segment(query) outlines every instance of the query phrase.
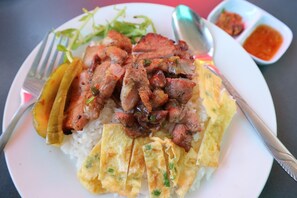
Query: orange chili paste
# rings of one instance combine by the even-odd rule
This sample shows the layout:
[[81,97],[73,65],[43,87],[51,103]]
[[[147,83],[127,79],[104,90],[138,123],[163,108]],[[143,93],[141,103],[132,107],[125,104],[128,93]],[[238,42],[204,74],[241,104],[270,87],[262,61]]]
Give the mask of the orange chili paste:
[[244,48],[251,54],[259,58],[267,61],[271,59],[276,53],[280,47],[283,41],[283,37],[282,36],[278,31],[271,27],[267,25],[259,25],[246,40],[243,45]]
[[218,19],[216,23],[217,27],[218,26],[230,35],[232,36],[236,36],[240,34],[244,29],[244,24],[242,21],[242,17],[238,14],[224,10],[223,10]]

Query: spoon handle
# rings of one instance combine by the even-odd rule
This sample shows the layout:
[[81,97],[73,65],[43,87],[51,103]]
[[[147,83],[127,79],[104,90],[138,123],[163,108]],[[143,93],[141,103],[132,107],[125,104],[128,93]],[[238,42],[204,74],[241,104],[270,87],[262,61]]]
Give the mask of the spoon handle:
[[211,60],[206,60],[208,61],[203,61],[205,66],[222,79],[222,82],[227,91],[232,95],[236,102],[239,107],[252,126],[255,128],[265,145],[273,156],[274,158],[287,173],[297,182],[297,160],[288,150],[266,124],[248,104],[226,78],[214,65]]

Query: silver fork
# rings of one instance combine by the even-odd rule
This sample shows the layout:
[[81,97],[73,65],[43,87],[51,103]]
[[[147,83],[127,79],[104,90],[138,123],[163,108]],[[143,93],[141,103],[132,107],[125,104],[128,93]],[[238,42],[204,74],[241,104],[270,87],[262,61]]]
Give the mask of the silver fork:
[[[53,36],[49,31],[44,38],[41,44],[34,60],[25,79],[20,92],[21,103],[14,115],[10,123],[0,137],[0,152],[2,151],[9,140],[14,130],[17,123],[26,110],[30,108],[35,103],[41,92],[43,86],[46,80],[51,73],[55,68],[56,65],[60,65],[63,60],[63,54],[59,57],[56,48],[57,43],[60,44],[65,41],[62,37],[58,38],[54,35]],[[66,46],[68,41],[66,40]]]

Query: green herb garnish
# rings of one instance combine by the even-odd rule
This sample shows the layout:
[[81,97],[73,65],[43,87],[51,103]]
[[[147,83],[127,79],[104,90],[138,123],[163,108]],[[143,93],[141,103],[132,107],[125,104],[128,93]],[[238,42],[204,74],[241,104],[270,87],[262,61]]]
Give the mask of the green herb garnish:
[[169,170],[173,170],[174,166],[174,164],[175,163],[171,162],[169,164]]
[[[151,27],[153,32],[156,32],[154,25],[150,18],[142,15],[134,16],[135,19],[142,19],[142,22],[134,23],[122,21],[126,14],[126,7],[122,9],[118,10],[117,14],[111,21],[104,25],[96,23],[95,18],[95,14],[99,9],[98,7],[91,11],[86,10],[88,9],[83,9],[84,15],[78,20],[82,23],[79,28],[71,28],[56,32],[56,36],[63,36],[69,38],[69,44],[66,46],[60,44],[58,47],[58,50],[65,52],[67,59],[72,63],[73,59],[72,51],[83,45],[88,43],[95,38],[100,39],[104,38],[109,30],[115,30],[125,35],[130,39],[133,44],[140,38],[146,34],[149,27]],[[92,29],[91,32],[87,34],[84,34],[86,25],[91,24]]]
[[150,65],[152,61],[149,59],[144,59],[144,62],[143,63],[145,67],[150,66]]
[[93,165],[94,160],[93,159],[92,157],[87,157],[85,165],[85,169],[86,167],[87,169],[92,167]]
[[146,144],[145,147],[146,150],[151,150],[151,148],[152,148],[150,144]]
[[151,193],[155,196],[160,196],[161,192],[161,191],[157,189],[155,190]]
[[95,98],[95,96],[91,96],[91,97],[87,99],[86,104],[88,104],[92,102]]
[[150,114],[149,119],[151,122],[155,122],[156,120],[156,115],[151,115]]
[[106,170],[110,173],[113,173],[114,171],[114,169],[112,168],[108,168],[108,170]]
[[97,96],[99,94],[99,90],[95,87],[91,87],[91,91],[93,96]]
[[163,173],[163,177],[164,183],[163,181],[164,186],[169,187],[170,187],[170,181],[169,181],[167,172],[166,171]]
[[100,160],[100,156],[101,155],[97,154],[93,157],[97,160]]

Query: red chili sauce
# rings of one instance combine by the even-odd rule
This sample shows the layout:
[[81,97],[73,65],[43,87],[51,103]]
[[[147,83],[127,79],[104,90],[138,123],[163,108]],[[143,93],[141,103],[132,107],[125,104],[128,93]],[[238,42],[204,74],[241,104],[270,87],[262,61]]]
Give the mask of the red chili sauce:
[[244,24],[242,20],[242,17],[238,14],[224,10],[223,10],[221,14],[219,16],[216,22],[217,27],[218,26],[230,35],[233,36],[238,36],[244,29]]
[[243,45],[244,48],[251,54],[263,60],[267,61],[273,58],[273,57],[276,53],[280,47],[283,41],[283,37],[282,36],[278,31],[271,27],[267,25],[259,25],[245,41]]

